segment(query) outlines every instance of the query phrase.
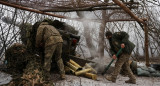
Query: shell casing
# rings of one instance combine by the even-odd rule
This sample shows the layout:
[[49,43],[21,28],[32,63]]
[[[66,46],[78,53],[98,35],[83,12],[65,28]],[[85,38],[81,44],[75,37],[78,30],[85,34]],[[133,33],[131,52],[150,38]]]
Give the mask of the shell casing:
[[65,72],[68,73],[73,73],[74,75],[75,71],[74,70],[66,66],[65,67]]
[[77,71],[79,68],[75,66],[69,62],[67,62],[68,67],[75,71]]
[[75,72],[75,74],[76,76],[85,74],[86,73],[92,71],[92,69],[90,68],[89,68]]
[[69,62],[75,66],[79,68],[82,68],[79,64],[74,61],[70,59]]
[[94,80],[98,79],[97,78],[97,75],[95,74],[89,73],[85,73],[84,76],[88,78],[90,78]]
[[68,68],[70,67],[65,66],[64,68],[66,73],[70,73],[72,71]]
[[69,68],[71,73],[73,73],[74,75],[75,71],[73,69]]
[[86,63],[84,67],[86,69],[87,68],[91,68],[93,73],[97,74],[97,71],[88,64]]

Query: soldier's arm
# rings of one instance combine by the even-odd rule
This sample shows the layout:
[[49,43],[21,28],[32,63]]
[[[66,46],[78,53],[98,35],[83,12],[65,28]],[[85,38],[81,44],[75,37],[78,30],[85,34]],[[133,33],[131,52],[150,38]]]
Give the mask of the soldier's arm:
[[44,28],[40,26],[37,31],[36,38],[36,46],[37,48],[41,46],[41,43],[43,39],[42,35],[43,37],[43,32]]

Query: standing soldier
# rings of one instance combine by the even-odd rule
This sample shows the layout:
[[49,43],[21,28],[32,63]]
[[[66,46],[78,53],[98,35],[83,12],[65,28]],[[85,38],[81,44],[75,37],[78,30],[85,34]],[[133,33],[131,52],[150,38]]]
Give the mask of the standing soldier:
[[61,57],[62,50],[62,46],[63,40],[61,37],[60,33],[58,32],[54,26],[52,26],[52,22],[47,21],[49,20],[44,20],[39,26],[37,31],[36,38],[36,47],[39,48],[43,47],[44,49],[44,62],[43,67],[45,71],[46,77],[46,79],[49,79],[50,75],[51,66],[53,54],[55,54],[55,58],[54,58],[57,63],[58,69],[59,67],[60,77],[61,79],[65,79],[65,74],[63,61]]
[[[108,80],[114,82],[116,82],[116,79],[118,75],[119,74],[122,67],[123,65],[124,67],[124,68],[127,72],[127,74],[130,79],[124,82],[129,83],[136,84],[136,78],[133,74],[130,68],[129,63],[129,58],[131,55],[131,53],[135,46],[132,42],[129,41],[129,35],[125,32],[121,31],[123,32],[117,32],[113,34],[109,31],[107,31],[105,35],[106,35],[106,37],[109,41],[110,47],[111,45],[110,51],[113,56],[111,57],[114,59],[118,58],[115,64],[115,68],[112,74],[111,75],[111,76],[105,78]],[[121,52],[118,57],[116,57],[116,53],[118,52],[120,48],[123,48]]]

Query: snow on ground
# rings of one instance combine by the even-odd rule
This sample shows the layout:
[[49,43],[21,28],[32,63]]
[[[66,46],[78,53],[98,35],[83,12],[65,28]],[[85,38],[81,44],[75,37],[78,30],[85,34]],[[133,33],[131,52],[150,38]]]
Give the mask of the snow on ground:
[[0,73],[0,85],[6,84],[10,82],[12,79],[11,75],[1,72]]
[[[103,75],[98,75],[97,78],[97,80],[94,80],[79,76],[71,75],[66,75],[66,79],[64,80],[60,80],[59,74],[52,74],[51,77],[52,81],[54,85],[55,86],[160,86],[160,77],[148,77],[136,76],[137,82],[136,84],[129,84],[124,82],[130,78],[126,77],[125,77],[121,75],[118,76],[117,79],[116,83],[112,83],[112,82],[105,79],[105,77],[109,74],[102,76]],[[12,79],[11,75],[1,72],[0,73],[0,85],[2,85],[10,82]],[[145,66],[144,62],[140,63],[140,62],[136,65],[141,66]]]
[[[53,84],[56,86],[160,86],[160,77],[140,77],[136,76],[137,82],[136,84],[130,84],[124,82],[130,78],[119,75],[117,79],[116,83],[112,83],[111,81],[106,80],[104,76],[98,76],[98,80],[97,81],[82,77],[79,77],[71,75],[66,75],[66,80],[58,80],[56,81],[52,80],[56,83]],[[52,76],[54,76],[53,74]]]
[[[116,83],[112,83],[111,81],[106,80],[104,76],[100,75],[98,76],[97,80],[94,80],[78,76],[70,75],[66,75],[66,79],[64,80],[60,80],[59,75],[60,74],[53,74],[52,73],[51,78],[53,82],[54,86],[160,86],[160,77],[140,77],[136,76],[137,82],[136,84],[129,84],[124,82],[130,78],[126,77],[125,77],[121,75],[118,76],[117,79]],[[12,79],[11,75],[10,75],[0,72],[0,85],[2,85],[10,82]]]

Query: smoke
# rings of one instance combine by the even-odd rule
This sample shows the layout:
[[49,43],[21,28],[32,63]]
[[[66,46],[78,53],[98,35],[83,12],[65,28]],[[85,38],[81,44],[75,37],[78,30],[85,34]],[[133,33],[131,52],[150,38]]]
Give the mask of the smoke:
[[[95,63],[88,63],[90,66],[96,70],[98,74],[102,74],[104,71],[106,67],[107,67],[111,60],[111,58],[104,58],[98,59],[100,58],[94,58],[92,61]],[[109,70],[109,71],[113,69],[111,68],[115,65],[113,64],[112,64]],[[109,72],[108,71],[108,73],[109,73]]]

